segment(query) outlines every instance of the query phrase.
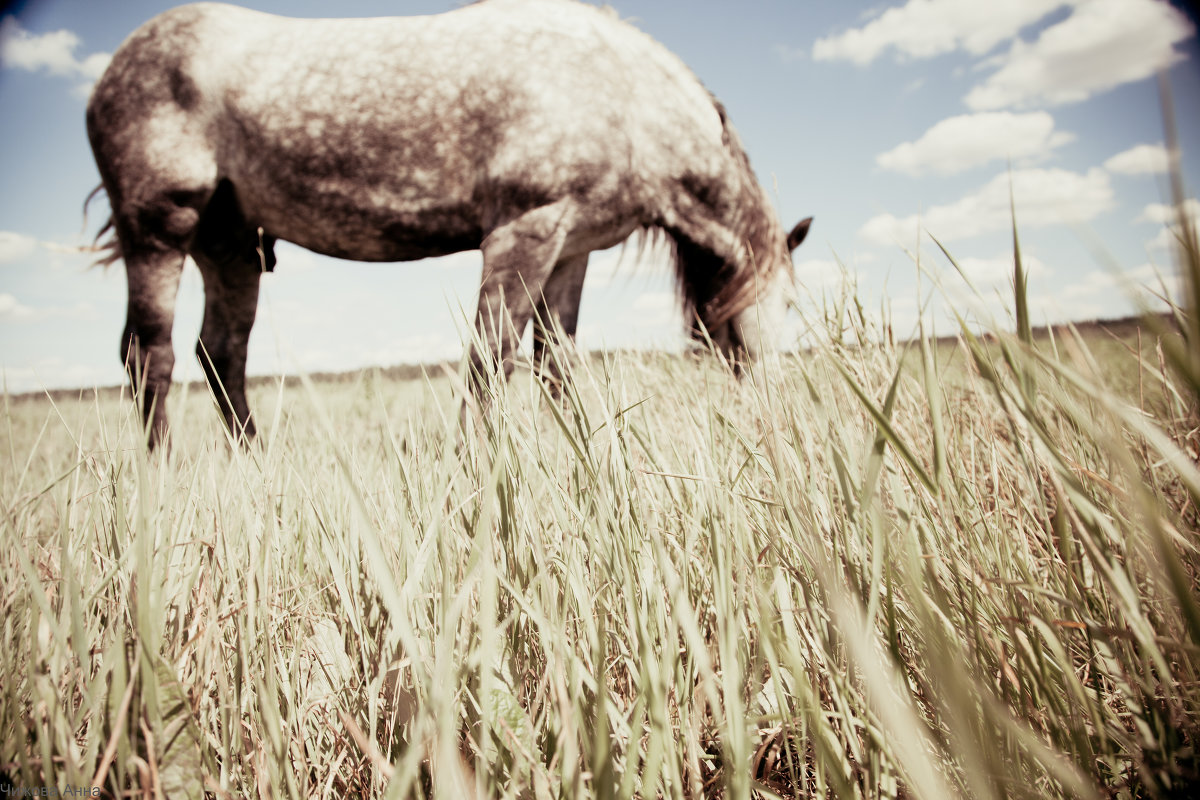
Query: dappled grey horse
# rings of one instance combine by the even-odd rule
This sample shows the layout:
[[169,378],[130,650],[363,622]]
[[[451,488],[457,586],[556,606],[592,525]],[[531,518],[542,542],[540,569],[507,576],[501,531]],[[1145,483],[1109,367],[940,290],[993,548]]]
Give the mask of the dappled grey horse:
[[112,211],[112,259],[124,259],[129,304],[120,353],[142,390],[143,415],[152,448],[167,432],[166,398],[173,368],[171,329],[184,256],[192,255],[203,276],[206,299],[198,355],[233,435],[250,438],[255,431],[245,396],[245,361],[262,271],[274,268],[273,243],[279,238],[329,256],[364,261],[406,261],[480,248],[485,262],[475,323],[483,346],[471,350],[476,376],[509,372],[522,332],[533,319],[538,357],[555,328],[573,336],[588,252],[613,246],[639,230],[659,231],[673,248],[679,290],[695,334],[705,333],[730,356],[757,354],[782,313],[784,292],[792,279],[790,251],[806,235],[808,219],[786,235],[722,108],[679,59],[647,36],[604,11],[570,0],[488,0],[442,14],[404,18],[317,20],[283,18],[211,2],[180,7],[149,20],[121,45],[88,101],[87,130]]

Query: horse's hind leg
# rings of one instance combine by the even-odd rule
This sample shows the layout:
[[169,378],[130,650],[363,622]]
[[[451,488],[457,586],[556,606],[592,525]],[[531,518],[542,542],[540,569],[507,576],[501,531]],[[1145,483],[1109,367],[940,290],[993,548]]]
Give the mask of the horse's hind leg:
[[202,217],[191,251],[203,277],[205,292],[205,313],[196,353],[229,430],[235,439],[246,443],[255,436],[256,431],[245,394],[245,376],[248,341],[255,320],[261,274],[268,258],[273,262],[270,239],[259,242],[257,230],[247,225],[238,208],[230,184],[224,183],[218,188]]
[[588,258],[588,253],[561,259],[546,281],[536,308],[533,321],[533,360],[535,367],[555,392],[560,390],[567,364],[562,360],[567,356],[564,352],[549,353],[552,343],[560,344],[557,333],[561,332],[567,341],[573,341],[577,331],[579,311]]
[[87,126],[96,162],[112,207],[112,218],[128,280],[128,314],[120,350],[134,380],[142,384],[143,415],[151,449],[164,440],[167,430],[166,398],[174,362],[171,340],[175,301],[184,260],[202,213],[215,187],[216,163],[197,129],[201,123],[154,97],[152,89],[165,87],[166,79],[147,84],[122,86],[110,80],[89,103]]
[[113,221],[126,271],[128,287],[127,319],[121,343],[121,354],[136,392],[141,391],[142,414],[151,450],[166,440],[168,429],[166,401],[174,365],[172,335],[176,298],[188,243],[192,237],[209,191],[195,184],[171,183],[165,186],[191,186],[185,189],[165,190],[163,181],[145,180],[124,185],[106,182],[113,205]]

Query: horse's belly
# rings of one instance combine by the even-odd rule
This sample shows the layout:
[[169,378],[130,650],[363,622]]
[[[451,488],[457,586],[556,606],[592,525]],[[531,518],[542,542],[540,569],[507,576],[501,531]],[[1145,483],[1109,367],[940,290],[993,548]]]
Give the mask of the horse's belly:
[[348,237],[345,232],[339,232],[335,235],[323,235],[319,232],[306,231],[274,236],[280,239],[291,242],[316,253],[346,260],[384,262],[412,261],[476,249],[480,246],[480,238],[440,234],[415,241],[396,241],[377,231],[364,231],[360,234]]
[[482,237],[475,210],[471,205],[448,199],[420,202],[402,201],[379,196],[362,187],[341,191],[315,186],[302,191],[285,203],[267,201],[256,203],[254,197],[245,197],[247,216],[271,235],[324,255],[358,261],[409,261],[479,248]]

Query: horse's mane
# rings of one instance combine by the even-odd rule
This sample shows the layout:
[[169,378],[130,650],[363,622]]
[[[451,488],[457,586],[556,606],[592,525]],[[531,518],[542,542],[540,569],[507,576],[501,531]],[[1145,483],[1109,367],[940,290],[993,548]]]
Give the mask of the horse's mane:
[[680,231],[669,231],[678,283],[682,293],[686,317],[712,331],[753,304],[760,284],[764,282],[773,266],[772,249],[777,247],[781,234],[778,221],[768,207],[766,197],[755,175],[743,146],[721,102],[709,94],[721,121],[723,142],[733,162],[736,182],[727,188],[732,192],[733,218],[729,221],[736,237],[736,252],[723,254],[692,240]]

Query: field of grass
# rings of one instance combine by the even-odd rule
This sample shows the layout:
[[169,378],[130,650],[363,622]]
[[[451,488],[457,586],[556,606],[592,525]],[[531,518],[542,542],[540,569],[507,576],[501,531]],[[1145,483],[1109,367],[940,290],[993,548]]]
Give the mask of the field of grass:
[[0,475],[4,512],[0,554],[0,768],[17,788],[54,787],[59,796],[674,798],[823,797],[1188,797],[1200,787],[1200,602],[1197,323],[1034,338],[1018,315],[1018,333],[898,346],[852,341],[757,365],[740,383],[711,358],[626,354],[580,360],[561,404],[520,371],[465,434],[459,426],[457,376],[396,380],[376,371],[318,385],[261,384],[251,393],[261,437],[248,451],[229,448],[206,389],[172,392],[173,449],[146,456],[132,404],[116,393],[5,399]]

